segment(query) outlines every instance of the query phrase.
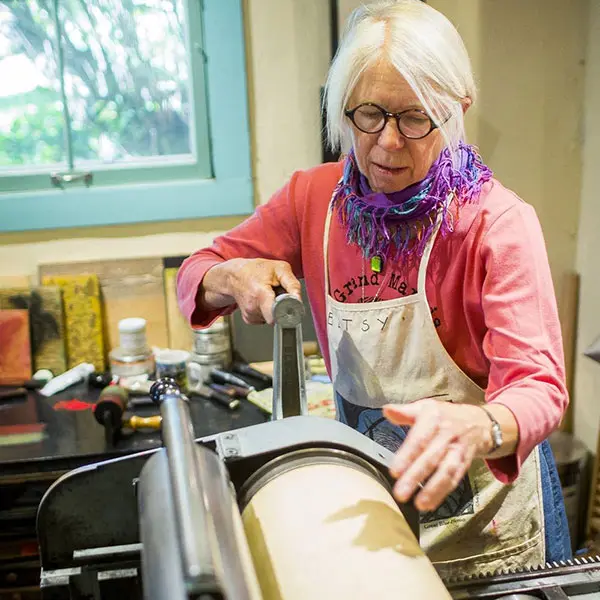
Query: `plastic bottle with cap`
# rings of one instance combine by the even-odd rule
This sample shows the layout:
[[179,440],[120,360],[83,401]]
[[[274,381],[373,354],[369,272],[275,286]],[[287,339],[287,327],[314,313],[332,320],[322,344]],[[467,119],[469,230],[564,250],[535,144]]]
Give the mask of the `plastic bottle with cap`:
[[120,346],[123,351],[131,355],[141,355],[147,353],[149,349],[146,339],[146,319],[135,317],[121,319],[118,324],[119,334]]
[[154,371],[155,365],[153,355],[146,338],[146,320],[138,317],[131,317],[120,320],[118,325],[119,333],[119,346],[111,350],[109,354],[111,371],[114,376],[126,377],[140,375],[151,375]]

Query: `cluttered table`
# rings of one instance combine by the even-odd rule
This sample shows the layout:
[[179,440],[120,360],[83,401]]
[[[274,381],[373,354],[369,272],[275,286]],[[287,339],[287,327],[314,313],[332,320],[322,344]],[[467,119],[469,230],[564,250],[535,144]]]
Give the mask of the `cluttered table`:
[[[37,477],[47,479],[48,474],[54,477],[57,472],[64,471],[95,461],[154,448],[161,445],[160,431],[152,430],[122,431],[113,444],[107,444],[104,428],[98,424],[91,409],[99,397],[100,391],[82,383],[49,397],[44,397],[31,390],[25,399],[15,402],[0,404],[0,414],[3,425],[8,427],[11,413],[28,412],[38,424],[39,439],[33,439],[25,426],[15,426],[13,434],[5,433],[0,444],[0,490],[4,484]],[[265,421],[268,417],[261,409],[247,401],[242,401],[236,410],[231,410],[206,398],[195,397],[189,402],[196,438]],[[134,407],[128,407],[128,412],[145,417],[159,414],[157,406],[137,400]]]

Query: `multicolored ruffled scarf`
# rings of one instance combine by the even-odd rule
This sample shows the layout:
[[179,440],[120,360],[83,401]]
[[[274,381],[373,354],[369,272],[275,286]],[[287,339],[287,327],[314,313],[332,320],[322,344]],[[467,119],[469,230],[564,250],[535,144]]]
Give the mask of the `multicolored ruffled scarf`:
[[413,255],[420,256],[436,227],[437,217],[441,217],[440,230],[443,236],[453,231],[454,225],[450,205],[453,198],[459,206],[478,201],[482,187],[492,176],[492,172],[484,163],[474,147],[461,142],[456,150],[458,154],[457,167],[453,165],[452,157],[448,148],[444,149],[423,180],[401,191],[387,194],[372,191],[365,176],[359,171],[353,149],[346,157],[342,179],[334,190],[333,207],[337,208],[342,225],[346,227],[346,239],[349,244],[357,244],[366,259],[376,257],[387,258],[391,256],[395,260],[405,260]]

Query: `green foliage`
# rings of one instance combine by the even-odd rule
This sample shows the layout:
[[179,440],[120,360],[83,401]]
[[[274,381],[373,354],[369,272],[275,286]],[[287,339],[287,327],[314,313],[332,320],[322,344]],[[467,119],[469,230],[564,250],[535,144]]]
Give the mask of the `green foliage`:
[[26,104],[23,111],[15,117],[10,126],[9,131],[0,136],[0,164],[21,165],[56,163],[64,160],[64,120],[61,108],[55,101],[38,104]]
[[[0,0],[0,15],[10,13],[10,19],[0,20],[0,38],[10,42],[9,55],[23,54],[36,64],[47,82],[28,93],[0,98],[0,165],[36,165],[66,160],[66,140],[68,136],[75,161],[92,159],[110,162],[130,158],[190,153],[189,100],[181,0],[59,0],[64,81],[69,119],[65,119],[60,96],[58,45],[54,24],[52,0]],[[68,132],[65,123],[71,121]]]

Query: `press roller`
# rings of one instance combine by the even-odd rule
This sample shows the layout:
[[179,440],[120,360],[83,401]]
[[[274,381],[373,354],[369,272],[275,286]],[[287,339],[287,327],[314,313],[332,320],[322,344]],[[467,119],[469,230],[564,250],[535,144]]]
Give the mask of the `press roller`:
[[251,549],[258,578],[265,599],[299,600],[309,598],[341,598],[348,599],[381,598],[398,598],[399,591],[415,590],[419,598],[434,599],[449,598],[449,594],[421,549],[406,520],[390,495],[389,488],[370,464],[344,451],[309,449],[285,455],[266,466],[256,490],[242,514],[247,539]]
[[[41,584],[44,598],[60,599],[143,598],[147,600],[240,600],[387,599],[500,598],[534,589],[536,598],[564,597],[539,595],[540,581],[552,580],[552,575],[538,572],[471,581],[443,582],[418,544],[418,516],[412,504],[398,505],[393,498],[388,467],[392,453],[338,421],[306,416],[306,399],[299,373],[289,378],[289,369],[302,367],[296,350],[301,347],[301,332],[293,312],[300,309],[288,295],[276,299],[276,344],[274,384],[277,420],[195,440],[186,397],[171,379],[155,383],[150,394],[161,407],[163,448],[79,468],[61,477],[45,494],[38,511],[38,535],[42,567]],[[598,564],[558,568],[557,580],[581,592],[599,584]],[[295,381],[292,400],[285,385]]]

